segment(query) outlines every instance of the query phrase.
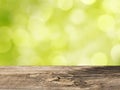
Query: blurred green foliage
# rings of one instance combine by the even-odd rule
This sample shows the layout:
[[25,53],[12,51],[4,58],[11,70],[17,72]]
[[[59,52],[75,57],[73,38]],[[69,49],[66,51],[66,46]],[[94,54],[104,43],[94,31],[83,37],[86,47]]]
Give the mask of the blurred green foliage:
[[120,6],[120,0],[0,0],[0,65],[120,65],[120,10],[119,12]]

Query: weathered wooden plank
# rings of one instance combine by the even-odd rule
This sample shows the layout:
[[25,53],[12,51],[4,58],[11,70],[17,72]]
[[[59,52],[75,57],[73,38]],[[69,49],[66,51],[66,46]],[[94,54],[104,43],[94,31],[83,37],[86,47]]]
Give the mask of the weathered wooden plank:
[[0,90],[38,90],[120,90],[120,68],[119,66],[109,67],[63,67],[58,67],[54,66],[42,67],[37,66],[25,67],[15,66],[17,67],[10,66],[12,67],[0,67]]

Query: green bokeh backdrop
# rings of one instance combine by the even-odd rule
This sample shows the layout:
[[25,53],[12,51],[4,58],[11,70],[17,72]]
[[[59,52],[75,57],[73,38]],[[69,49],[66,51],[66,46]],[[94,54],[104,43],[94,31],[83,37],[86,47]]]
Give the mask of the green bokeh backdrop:
[[0,0],[0,65],[120,65],[120,0]]

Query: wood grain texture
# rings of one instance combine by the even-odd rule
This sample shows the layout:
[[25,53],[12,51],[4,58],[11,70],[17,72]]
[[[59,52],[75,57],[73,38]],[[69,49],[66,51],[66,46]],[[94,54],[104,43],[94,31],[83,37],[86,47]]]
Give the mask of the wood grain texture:
[[0,67],[0,90],[120,90],[120,68],[119,66],[109,67],[63,67],[52,66],[44,67],[35,66],[27,67],[22,67],[18,66],[14,67],[10,66],[12,67]]

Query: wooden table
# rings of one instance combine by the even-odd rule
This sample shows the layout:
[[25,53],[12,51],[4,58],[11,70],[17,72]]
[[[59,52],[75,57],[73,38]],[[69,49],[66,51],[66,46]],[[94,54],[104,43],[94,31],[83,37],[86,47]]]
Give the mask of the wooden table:
[[54,66],[41,67],[39,66],[33,66],[25,67],[27,66],[22,67],[18,66],[10,66],[8,67],[0,67],[0,90],[120,90],[120,66],[108,67],[88,67],[84,66],[78,67],[79,66],[74,67],[70,66],[71,67],[59,66],[60,67]]

